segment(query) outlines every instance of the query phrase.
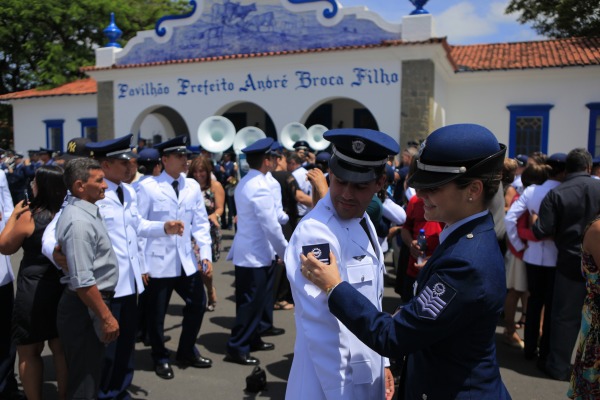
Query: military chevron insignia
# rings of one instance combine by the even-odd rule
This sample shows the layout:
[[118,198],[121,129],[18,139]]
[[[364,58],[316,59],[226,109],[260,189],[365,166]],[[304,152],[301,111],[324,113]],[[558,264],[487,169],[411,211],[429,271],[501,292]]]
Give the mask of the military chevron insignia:
[[417,304],[416,311],[419,316],[423,318],[435,320],[454,298],[457,292],[455,289],[445,282],[435,273],[427,282],[425,286],[416,299]]

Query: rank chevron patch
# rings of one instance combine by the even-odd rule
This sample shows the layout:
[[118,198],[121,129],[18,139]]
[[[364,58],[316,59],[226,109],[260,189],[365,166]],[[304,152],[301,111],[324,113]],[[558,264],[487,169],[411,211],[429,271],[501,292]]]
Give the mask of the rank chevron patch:
[[454,298],[457,292],[454,288],[445,282],[435,273],[427,282],[425,286],[417,298],[417,305],[416,309],[417,315],[423,318],[435,320]]

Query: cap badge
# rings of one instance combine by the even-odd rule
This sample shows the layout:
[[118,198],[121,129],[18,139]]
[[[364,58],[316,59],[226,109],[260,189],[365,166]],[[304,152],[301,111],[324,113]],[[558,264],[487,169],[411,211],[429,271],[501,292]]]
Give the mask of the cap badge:
[[357,139],[352,141],[352,148],[355,153],[359,154],[363,152],[365,148],[365,143],[361,140]]
[[426,138],[421,144],[419,149],[418,156],[419,157],[421,156],[426,146]]

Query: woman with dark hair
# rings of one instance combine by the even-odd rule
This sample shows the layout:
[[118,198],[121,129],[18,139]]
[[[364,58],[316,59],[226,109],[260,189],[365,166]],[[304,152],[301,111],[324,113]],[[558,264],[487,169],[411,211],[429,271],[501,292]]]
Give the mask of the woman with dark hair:
[[63,290],[60,280],[62,273],[41,252],[42,236],[46,227],[60,209],[66,194],[62,168],[55,166],[42,166],[37,171],[31,183],[34,198],[29,205],[22,201],[17,204],[14,212],[0,235],[0,251],[4,254],[13,254],[22,246],[23,254],[17,280],[17,288],[14,306],[12,326],[12,337],[17,346],[19,361],[19,374],[28,400],[42,400],[43,362],[41,355],[46,340],[53,354],[58,390],[58,397],[62,400],[66,398],[67,369],[62,346],[59,340],[56,325],[57,306]]
[[[417,160],[417,169],[407,182],[423,200],[426,220],[444,222],[447,226],[440,234],[440,243],[417,277],[415,297],[392,315],[381,312],[348,282],[342,282],[334,253],[330,253],[330,266],[318,261],[313,254],[301,255],[303,276],[327,293],[327,297],[315,295],[315,301],[327,301],[331,313],[363,342],[383,356],[397,359],[407,355],[407,378],[405,382],[405,399],[445,398],[511,399],[501,379],[496,357],[495,338],[496,325],[503,307],[506,288],[503,256],[498,245],[492,216],[488,210],[488,206],[498,191],[506,146],[499,144],[491,131],[474,123],[444,126],[430,134],[422,145]],[[359,277],[363,270],[356,270]]]
[[[210,232],[212,243],[212,257],[213,263],[219,260],[220,256],[222,235],[220,230],[221,224],[221,217],[224,211],[225,193],[223,187],[219,181],[211,178],[212,169],[212,165],[211,159],[201,156],[194,159],[191,164],[188,171],[188,178],[193,178],[198,182],[201,188],[204,199],[210,225]],[[216,291],[213,285],[213,273],[212,270],[202,274],[202,279],[206,287],[208,300],[207,305],[207,310],[211,312],[215,310],[217,300]],[[194,250],[199,261],[198,246],[194,244]]]

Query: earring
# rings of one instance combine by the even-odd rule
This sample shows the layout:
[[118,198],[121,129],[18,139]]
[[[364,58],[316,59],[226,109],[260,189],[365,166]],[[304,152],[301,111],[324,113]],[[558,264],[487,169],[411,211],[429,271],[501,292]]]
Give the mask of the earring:
[[473,201],[472,197],[469,197],[468,200],[469,202]]

